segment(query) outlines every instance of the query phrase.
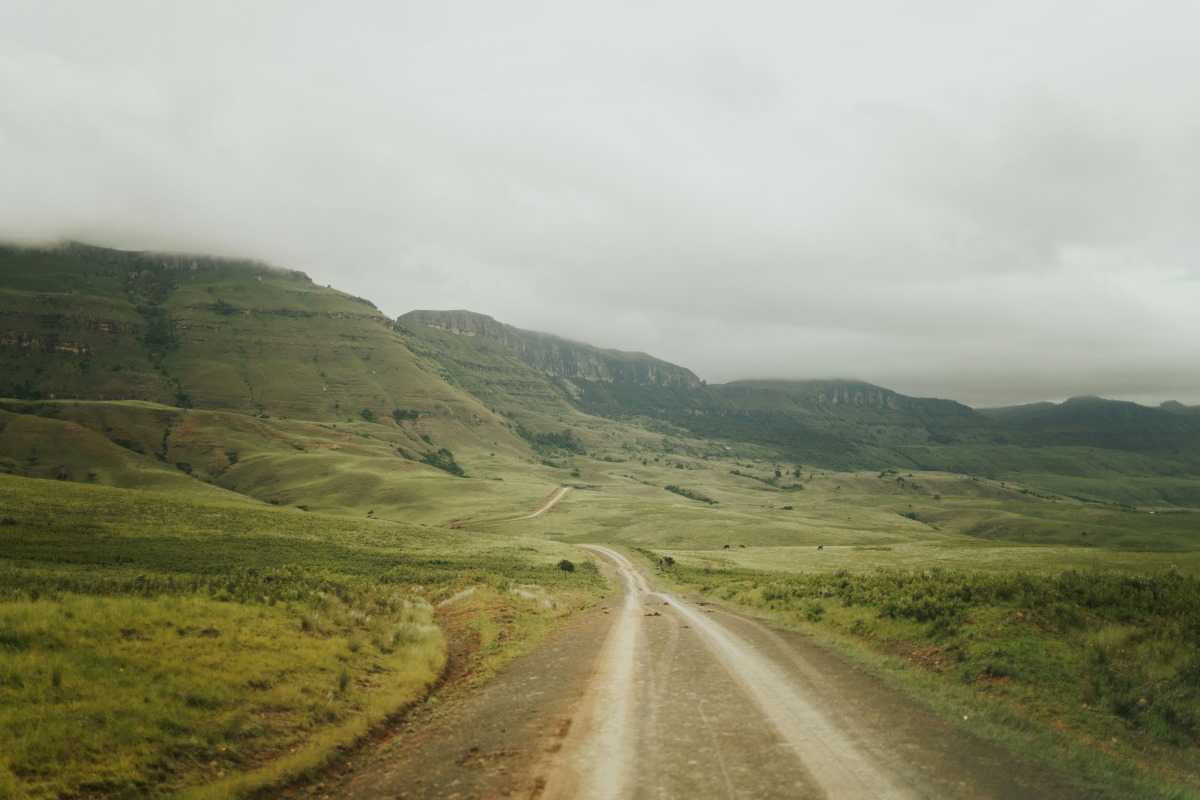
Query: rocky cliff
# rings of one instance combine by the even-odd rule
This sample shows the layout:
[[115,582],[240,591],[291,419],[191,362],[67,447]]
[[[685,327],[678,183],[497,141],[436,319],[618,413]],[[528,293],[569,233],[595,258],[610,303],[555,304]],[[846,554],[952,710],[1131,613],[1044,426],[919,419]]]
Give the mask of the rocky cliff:
[[739,405],[751,406],[765,403],[777,407],[788,404],[815,409],[828,409],[844,407],[886,410],[960,412],[969,412],[968,408],[954,401],[931,398],[914,398],[884,388],[860,381],[846,380],[818,380],[796,381],[772,380],[747,380],[731,382],[714,388],[723,396],[738,401]]
[[448,311],[416,310],[397,318],[400,325],[424,325],[464,336],[480,336],[502,343],[516,352],[521,359],[547,377],[608,383],[669,388],[699,388],[703,383],[692,371],[645,354],[603,349],[547,334],[523,330],[497,321],[489,316],[463,310]]

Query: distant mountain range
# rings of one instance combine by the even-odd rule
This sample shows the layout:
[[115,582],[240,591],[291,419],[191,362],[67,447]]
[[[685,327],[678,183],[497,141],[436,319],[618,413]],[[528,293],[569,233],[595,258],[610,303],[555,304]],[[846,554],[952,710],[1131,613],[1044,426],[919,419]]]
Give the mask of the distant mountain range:
[[[20,402],[78,399],[111,402],[144,401],[174,408],[327,423],[358,419],[395,427],[410,458],[419,459],[438,449],[428,430],[463,447],[533,454],[538,437],[589,425],[588,419],[610,419],[661,436],[679,436],[771,448],[781,460],[832,468],[921,468],[999,474],[1009,469],[1060,474],[1082,459],[1076,448],[1132,454],[1118,469],[1169,476],[1200,474],[1200,408],[1167,403],[1157,408],[1095,398],[976,410],[951,400],[909,397],[868,383],[847,380],[741,381],[709,386],[690,370],[646,354],[605,349],[544,333],[525,331],[470,311],[415,311],[390,320],[369,301],[315,284],[305,275],[256,263],[177,255],[125,252],[74,244],[44,249],[0,247],[0,397],[11,414]],[[115,426],[93,421],[95,431],[113,439]]]
[[897,448],[914,445],[993,444],[1086,446],[1189,458],[1200,450],[1200,408],[1170,402],[1159,409],[1096,398],[1075,398],[1064,403],[975,410],[951,400],[911,397],[857,380],[744,380],[709,386],[688,369],[642,354],[602,349],[550,335],[522,330],[474,312],[419,310],[401,316],[396,322],[409,327],[419,339],[423,327],[466,337],[478,337],[501,345],[559,389],[565,398],[587,413],[627,419],[642,417],[671,423],[693,434],[769,445],[831,465],[857,465],[884,458]]

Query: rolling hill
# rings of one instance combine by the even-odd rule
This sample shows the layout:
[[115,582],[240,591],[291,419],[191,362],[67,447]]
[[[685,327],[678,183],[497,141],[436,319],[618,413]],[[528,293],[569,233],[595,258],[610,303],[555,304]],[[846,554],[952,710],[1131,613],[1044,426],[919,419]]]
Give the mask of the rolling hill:
[[1043,441],[1078,446],[1086,446],[1168,456],[1194,457],[1200,450],[1200,409],[1176,403],[1165,404],[1157,409],[1125,401],[1106,400],[1095,396],[1073,397],[1059,404],[1045,403],[1011,407],[981,409],[981,413],[1010,427],[1033,433]]
[[[416,510],[426,489],[402,491],[382,474],[441,483],[467,495],[491,496],[457,475],[529,481],[532,495],[562,480],[553,465],[565,455],[606,452],[666,438],[699,452],[716,442],[727,449],[753,447],[780,463],[835,469],[923,469],[1031,480],[1080,497],[1187,504],[1200,500],[1190,479],[1200,473],[1200,413],[1178,404],[1155,408],[1082,397],[1063,403],[977,411],[951,400],[910,397],[857,380],[704,382],[692,371],[645,354],[616,351],[514,327],[473,311],[413,311],[392,321],[367,300],[314,284],[305,274],[257,263],[196,256],[128,252],[71,244],[46,249],[0,247],[0,398],[0,466],[14,474],[127,485],[142,473],[173,482],[190,479],[270,502],[307,505],[315,494],[356,512]],[[36,447],[37,437],[74,444]],[[1110,484],[1116,476],[1132,479],[1120,488]]]

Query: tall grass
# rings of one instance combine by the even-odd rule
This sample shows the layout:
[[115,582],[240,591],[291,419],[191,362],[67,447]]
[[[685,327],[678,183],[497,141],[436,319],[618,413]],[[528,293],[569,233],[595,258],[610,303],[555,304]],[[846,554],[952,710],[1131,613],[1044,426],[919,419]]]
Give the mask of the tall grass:
[[[199,779],[219,777],[303,744],[309,731],[352,724],[381,702],[392,707],[417,698],[443,667],[446,651],[429,606],[397,601],[390,613],[376,606],[374,615],[352,608],[334,596],[296,604],[233,603],[194,595],[161,595],[155,598],[60,595],[56,598],[0,603],[0,638],[5,656],[0,664],[0,725],[13,739],[0,757],[0,770],[21,782],[29,796],[158,792]],[[350,648],[349,638],[358,635],[365,644]]]
[[[479,627],[477,663],[487,671],[536,639],[554,619],[595,595],[604,584],[595,569],[567,573],[557,567],[569,547],[501,536],[476,536],[239,503],[213,503],[185,497],[0,476],[0,726],[7,746],[0,748],[0,796],[43,798],[84,795],[159,796],[181,792],[210,797],[239,796],[313,769],[397,710],[422,697],[446,664],[446,644],[439,623],[452,614],[460,625]],[[454,599],[473,588],[468,603]]]

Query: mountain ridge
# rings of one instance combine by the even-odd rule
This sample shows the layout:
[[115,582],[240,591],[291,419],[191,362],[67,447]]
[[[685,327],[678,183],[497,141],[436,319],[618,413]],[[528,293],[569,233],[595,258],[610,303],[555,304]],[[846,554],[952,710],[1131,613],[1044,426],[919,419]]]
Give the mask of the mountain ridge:
[[671,387],[699,388],[703,383],[690,369],[661,360],[645,353],[614,350],[574,341],[552,334],[525,330],[497,321],[491,316],[465,310],[413,310],[396,318],[399,325],[423,325],[465,336],[482,336],[504,344],[517,352],[524,360],[547,377]]
[[[561,444],[576,452],[627,436],[681,437],[768,449],[780,459],[841,469],[904,467],[1001,474],[1013,464],[1059,469],[1068,456],[1034,450],[1044,445],[1124,450],[1169,458],[1151,472],[1178,476],[1200,470],[1200,416],[1181,403],[1152,409],[1120,401],[1086,399],[980,412],[952,399],[911,397],[858,379],[748,379],[709,385],[690,370],[643,353],[605,349],[550,334],[523,330],[476,312],[416,310],[391,320],[369,301],[314,283],[303,273],[233,260],[131,253],[75,245],[37,250],[0,249],[0,396],[20,400],[144,401],[173,407],[326,425],[369,425],[409,462],[446,463],[438,452],[449,445],[467,459],[515,458],[535,465]],[[171,432],[183,423],[157,421],[140,448],[168,463],[187,463],[216,481],[228,466],[220,450],[188,450]],[[282,431],[263,432],[258,448],[276,459],[309,436]],[[63,406],[60,413],[97,431],[118,427],[79,406]],[[192,417],[194,424],[229,426],[229,416]],[[225,477],[247,472],[243,463]]]

